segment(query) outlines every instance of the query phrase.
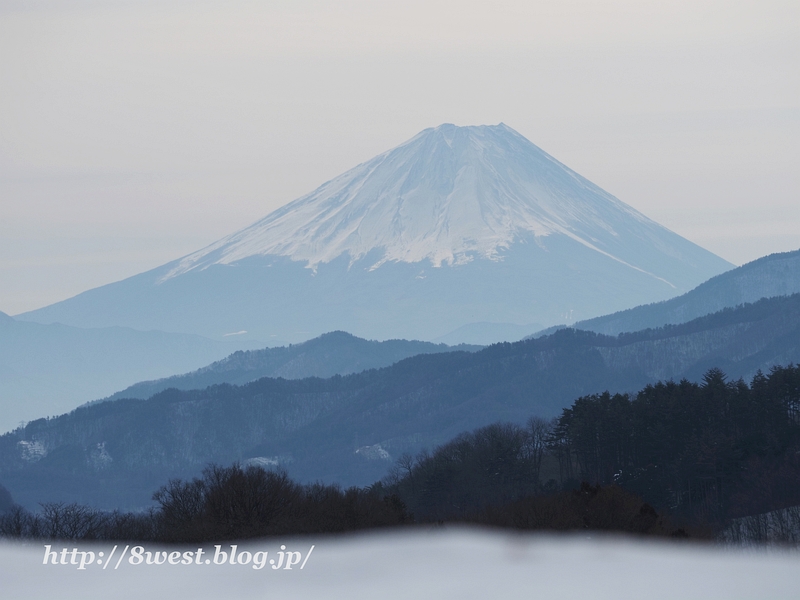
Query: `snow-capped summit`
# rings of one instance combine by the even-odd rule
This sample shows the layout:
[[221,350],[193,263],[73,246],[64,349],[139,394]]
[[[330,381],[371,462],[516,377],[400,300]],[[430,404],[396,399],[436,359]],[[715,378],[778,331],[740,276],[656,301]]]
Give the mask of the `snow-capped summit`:
[[386,262],[430,262],[432,266],[464,264],[476,258],[500,260],[500,252],[526,236],[537,238],[558,233],[625,263],[624,259],[613,254],[613,241],[635,225],[647,236],[664,232],[662,228],[556,160],[503,123],[495,126],[459,127],[449,124],[427,129],[408,141],[348,171],[252,225],[184,258],[166,275],[165,279],[212,264],[230,264],[254,255],[278,255],[301,261],[313,269],[346,253],[352,264],[377,249],[381,257],[369,267],[373,269]]
[[730,268],[730,264],[654,222],[576,173],[506,125],[463,127],[447,124],[423,131],[406,142],[346,172],[250,226],[188,256],[138,276],[94,290],[17,318],[83,326],[124,325],[137,328],[197,333],[218,338],[234,331],[262,340],[301,341],[327,331],[342,329],[363,337],[435,339],[472,323],[508,332],[518,326],[548,325],[587,318],[673,297]]

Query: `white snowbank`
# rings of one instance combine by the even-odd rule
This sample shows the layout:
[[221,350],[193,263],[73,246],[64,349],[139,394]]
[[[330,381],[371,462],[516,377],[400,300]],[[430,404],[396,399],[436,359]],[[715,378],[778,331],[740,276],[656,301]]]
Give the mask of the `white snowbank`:
[[[655,543],[625,539],[522,535],[462,529],[452,529],[333,538],[293,539],[242,544],[237,550],[266,551],[274,558],[281,543],[306,557],[312,543],[316,545],[303,569],[253,569],[251,565],[131,565],[124,561],[116,571],[112,559],[106,571],[94,564],[81,571],[72,565],[43,565],[43,545],[0,544],[0,596],[5,599],[56,598],[70,599],[183,598],[284,598],[299,599],[346,598],[461,599],[478,598],[611,599],[771,599],[800,597],[800,557],[795,551],[734,551],[688,544]],[[77,545],[80,551],[109,552],[111,545]],[[53,549],[72,548],[74,544],[55,544]],[[145,545],[152,552],[158,547]]]

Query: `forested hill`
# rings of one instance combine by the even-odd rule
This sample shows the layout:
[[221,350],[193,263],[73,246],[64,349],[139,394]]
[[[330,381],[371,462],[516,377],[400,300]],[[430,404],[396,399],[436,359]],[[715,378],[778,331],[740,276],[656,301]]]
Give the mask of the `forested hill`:
[[0,484],[0,514],[1,514],[11,509],[14,504],[13,500],[9,492]]
[[[750,382],[727,380],[719,369],[708,370],[700,382],[660,382],[631,394],[595,394],[577,399],[553,424],[534,418],[524,426],[497,423],[460,435],[431,452],[403,456],[384,480],[390,493],[396,493],[417,520],[439,521],[466,520],[518,528],[564,528],[568,520],[574,529],[593,526],[605,529],[624,512],[625,502],[620,494],[609,500],[601,520],[584,505],[576,519],[568,514],[569,498],[562,497],[561,506],[554,506],[551,494],[560,488],[574,489],[584,482],[579,495],[587,499],[603,491],[586,484],[620,486],[685,523],[700,523],[719,528],[734,518],[800,505],[800,366],[788,366],[757,374]],[[630,524],[656,523],[656,512],[637,505],[627,519]],[[550,468],[548,481],[541,471],[544,456],[559,468]],[[767,537],[767,526],[755,535]],[[545,494],[552,500],[534,497]]]
[[684,323],[704,315],[764,298],[791,294],[800,292],[800,250],[790,252],[771,254],[716,276],[683,295],[666,301],[640,306],[608,315],[582,321],[574,324],[575,328],[611,335],[658,327],[668,324]]
[[205,388],[212,385],[226,383],[240,385],[265,377],[281,377],[287,379],[300,379],[310,377],[328,378],[338,374],[344,375],[387,366],[414,355],[446,352],[455,350],[478,351],[482,346],[462,345],[456,347],[419,341],[396,340],[378,341],[365,340],[341,331],[334,331],[302,343],[287,346],[235,352],[224,359],[192,372],[153,381],[140,382],[110,396],[107,400],[126,398],[146,399],[157,393],[170,388],[185,390]]
[[749,385],[743,381],[726,381],[723,371],[710,369],[699,384],[686,381],[651,384],[634,396],[603,394],[580,398],[558,418],[551,444],[567,476],[600,483],[616,483],[640,495],[656,506],[670,508],[672,512],[719,522],[731,517],[739,517],[797,505],[800,497],[800,367],[790,366],[756,374]]
[[568,329],[540,339],[494,345],[475,353],[457,352],[414,356],[385,368],[342,377],[291,380],[265,378],[242,386],[220,385],[193,391],[166,390],[147,400],[121,400],[84,407],[57,418],[37,421],[0,438],[0,478],[18,502],[29,505],[48,500],[78,501],[113,507],[144,506],[152,490],[170,477],[196,473],[208,462],[229,463],[238,459],[285,466],[294,478],[365,485],[382,477],[394,456],[441,444],[461,432],[501,420],[521,422],[533,415],[554,416],[580,396],[605,391],[636,391],[648,383],[705,371],[719,365],[734,379],[777,364],[800,362],[800,294],[720,312],[686,324],[614,338]]

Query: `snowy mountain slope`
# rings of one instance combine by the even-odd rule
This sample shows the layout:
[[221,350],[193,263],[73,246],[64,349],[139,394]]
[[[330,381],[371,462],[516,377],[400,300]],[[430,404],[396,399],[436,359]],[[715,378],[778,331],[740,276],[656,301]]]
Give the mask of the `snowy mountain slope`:
[[182,259],[163,279],[213,264],[230,264],[254,255],[287,256],[315,268],[346,253],[353,264],[378,248],[384,253],[370,268],[375,269],[385,262],[430,263],[434,267],[464,264],[476,258],[502,260],[500,252],[531,233],[535,239],[559,233],[625,265],[676,285],[647,270],[648,265],[630,255],[619,242],[627,233],[653,243],[658,249],[674,255],[680,251],[662,240],[677,237],[554,159],[505,124],[492,127],[460,127],[445,125],[424,131],[407,142],[356,167],[244,229]]
[[463,127],[445,125],[425,130],[407,142],[356,167],[244,229],[186,257],[149,272],[24,315],[20,319],[96,326],[113,324],[202,334],[212,337],[243,330],[262,340],[301,341],[338,328],[363,337],[432,339],[474,322],[554,325],[570,314],[577,320],[676,296],[733,265],[656,224],[554,159],[506,125],[493,126]]

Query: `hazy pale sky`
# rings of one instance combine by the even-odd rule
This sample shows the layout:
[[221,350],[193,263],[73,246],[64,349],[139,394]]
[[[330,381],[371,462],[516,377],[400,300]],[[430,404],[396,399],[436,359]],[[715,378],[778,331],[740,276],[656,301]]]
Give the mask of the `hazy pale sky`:
[[506,123],[570,167],[665,226],[738,265],[769,253],[800,248],[800,6],[796,0],[659,0],[473,2],[435,0],[394,2],[342,0],[336,2],[159,0],[1,0],[0,5],[0,310],[14,315],[176,259],[254,221],[344,171],[430,127],[449,122],[461,125]]

